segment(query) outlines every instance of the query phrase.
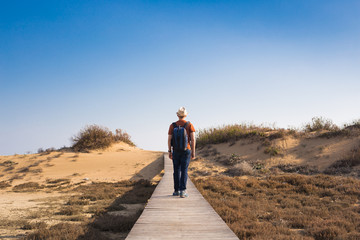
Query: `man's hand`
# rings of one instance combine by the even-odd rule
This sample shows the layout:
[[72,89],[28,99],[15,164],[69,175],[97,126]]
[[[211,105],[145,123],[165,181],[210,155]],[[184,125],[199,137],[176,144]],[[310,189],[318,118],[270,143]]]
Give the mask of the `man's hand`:
[[191,158],[192,160],[196,158],[195,156],[195,152],[193,150],[191,153]]
[[173,157],[172,156],[172,152],[169,152],[169,158],[172,159]]

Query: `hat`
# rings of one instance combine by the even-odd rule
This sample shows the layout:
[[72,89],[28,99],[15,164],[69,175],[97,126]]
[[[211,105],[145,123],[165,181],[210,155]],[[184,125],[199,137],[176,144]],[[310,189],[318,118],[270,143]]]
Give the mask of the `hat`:
[[185,108],[186,107],[183,107],[179,108],[179,109],[176,114],[177,114],[178,117],[183,117],[187,115],[188,114]]

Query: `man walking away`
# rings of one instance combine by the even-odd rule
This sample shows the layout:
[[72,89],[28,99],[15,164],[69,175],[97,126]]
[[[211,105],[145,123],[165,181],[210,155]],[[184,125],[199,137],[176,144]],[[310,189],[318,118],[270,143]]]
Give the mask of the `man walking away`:
[[194,125],[184,119],[188,116],[185,107],[181,107],[176,113],[178,117],[178,121],[171,124],[169,128],[168,135],[168,146],[169,158],[173,160],[173,167],[174,171],[173,175],[174,181],[174,191],[173,196],[179,196],[183,198],[188,197],[186,190],[186,186],[188,174],[187,173],[190,160],[195,158],[195,147],[196,143],[195,136],[195,130]]

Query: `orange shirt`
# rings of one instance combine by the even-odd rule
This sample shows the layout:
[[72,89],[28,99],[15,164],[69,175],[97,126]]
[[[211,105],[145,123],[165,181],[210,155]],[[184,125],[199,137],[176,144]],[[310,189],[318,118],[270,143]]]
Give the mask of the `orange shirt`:
[[[190,150],[191,150],[190,143],[191,139],[190,134],[191,132],[195,132],[195,129],[192,123],[190,122],[186,128],[186,130],[188,138],[188,144],[187,148]],[[187,121],[185,120],[179,120],[175,123],[179,126],[183,127]],[[174,126],[171,124],[169,128],[168,135],[172,135],[173,134]]]

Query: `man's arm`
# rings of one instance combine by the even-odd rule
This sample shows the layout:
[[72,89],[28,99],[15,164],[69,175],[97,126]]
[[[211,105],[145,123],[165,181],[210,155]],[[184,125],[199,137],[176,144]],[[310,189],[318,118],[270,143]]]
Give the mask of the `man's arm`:
[[191,158],[194,159],[196,155],[195,152],[196,143],[195,132],[191,132],[190,134],[191,140]]
[[168,135],[168,146],[169,158],[172,159],[171,146],[172,135]]

